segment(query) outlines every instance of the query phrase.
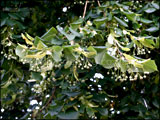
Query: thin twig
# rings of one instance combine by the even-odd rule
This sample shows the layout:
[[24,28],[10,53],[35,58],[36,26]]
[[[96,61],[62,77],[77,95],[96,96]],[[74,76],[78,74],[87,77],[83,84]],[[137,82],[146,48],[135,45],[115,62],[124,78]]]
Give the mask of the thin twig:
[[86,1],[83,14],[83,19],[85,16],[87,7],[88,1],[89,0],[86,0]]
[[[52,94],[48,101],[45,105],[46,106],[41,107],[43,108],[41,109],[40,110],[33,118],[37,118],[36,117],[37,114],[42,112],[42,110],[47,108],[47,107],[51,102],[54,96],[55,97],[55,95],[54,95],[56,90],[56,86],[55,86],[52,92]],[[32,116],[33,116],[33,115],[32,114]]]
[[55,98],[54,94],[55,94],[56,87],[54,87],[52,94],[50,98],[46,104],[42,109],[42,110],[46,108],[51,102],[53,98],[54,96]]
[[98,1],[100,0],[97,0],[98,4],[98,6],[101,6],[100,2]]

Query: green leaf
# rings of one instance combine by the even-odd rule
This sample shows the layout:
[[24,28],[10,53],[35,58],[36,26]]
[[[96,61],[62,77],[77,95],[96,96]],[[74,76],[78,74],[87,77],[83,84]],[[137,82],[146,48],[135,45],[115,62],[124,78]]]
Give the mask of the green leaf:
[[87,106],[86,111],[89,117],[93,116],[95,111],[95,110],[89,107],[88,108]]
[[155,46],[158,50],[160,47],[160,40],[158,36],[156,42]]
[[58,25],[59,26],[56,26],[57,29],[61,34],[66,35],[67,34],[63,29],[63,28]]
[[116,34],[120,36],[124,35],[122,34],[122,30],[120,28],[116,28]]
[[69,41],[71,41],[75,39],[75,35],[71,34],[67,34],[66,36]]
[[79,26],[80,28],[80,26],[83,22],[83,18],[82,18],[80,19],[79,19],[76,21],[70,24],[73,29],[77,29]]
[[16,98],[16,94],[12,95],[12,96],[11,100],[7,101],[6,104],[10,104],[14,102]]
[[69,68],[72,64],[72,61],[67,61],[65,65],[64,66],[65,69]]
[[126,47],[122,47],[120,48],[124,51],[130,51],[130,49]]
[[5,19],[1,19],[1,26],[0,24],[1,27],[6,24],[6,20],[9,18],[3,18]]
[[91,46],[86,49],[89,51],[87,55],[88,58],[93,58],[97,55],[97,51]]
[[8,81],[3,84],[3,86],[1,83],[1,90],[3,88],[7,88],[8,86],[12,84],[12,83],[9,79]]
[[159,109],[160,107],[159,108],[159,103],[157,99],[154,99],[152,103],[153,103],[153,105]]
[[158,10],[159,10],[160,6],[159,8],[159,4],[155,3],[152,2],[152,4],[151,2],[152,6]]
[[26,28],[21,22],[17,21],[15,21],[15,24],[19,26],[18,27],[22,30]]
[[52,116],[56,115],[60,112],[63,107],[64,106],[60,106],[56,105],[57,106],[52,106],[50,107],[51,111],[50,109],[49,112],[51,115]]
[[146,30],[146,31],[151,32],[155,32],[159,30],[159,28],[157,27],[151,27],[147,29]]
[[49,29],[41,38],[45,40],[47,38],[56,34],[57,34],[57,30],[53,27]]
[[66,59],[72,61],[73,61],[80,56],[78,55],[80,54],[76,54],[74,51],[75,48],[80,47],[76,45],[72,46],[74,45],[70,46],[66,46],[62,47],[64,48],[64,54]]
[[34,46],[37,47],[37,46],[39,42],[39,41],[43,41],[40,37],[36,36],[34,42]]
[[53,46],[52,48],[53,52],[52,55],[53,59],[57,62],[61,61],[61,59],[63,48],[59,46]]
[[100,114],[104,116],[108,116],[108,109],[106,108],[95,108]]
[[62,34],[66,36],[66,37],[69,41],[74,40],[75,36],[74,34],[67,34],[58,24],[57,29],[61,34]]
[[124,51],[130,51],[130,49],[126,47],[124,47],[117,42],[118,46]]
[[47,48],[47,44],[46,46],[40,39],[37,45],[37,49],[39,50],[43,50],[41,49]]
[[143,23],[149,24],[153,22],[153,21],[143,18],[140,18],[140,21]]
[[15,54],[22,58],[25,56],[26,56],[27,53],[26,46],[24,48],[23,46],[19,44],[16,48],[15,52],[17,53]]
[[149,59],[142,62],[144,72],[149,72],[152,73],[150,72],[158,71],[157,67],[154,60],[151,60]]
[[80,95],[82,93],[80,92],[64,92],[62,93],[70,97],[74,97]]
[[149,8],[144,11],[147,13],[152,13],[156,11],[156,9],[154,8]]
[[104,18],[96,19],[92,22],[96,25],[97,28],[101,26],[100,25],[104,24],[107,20],[107,18],[105,16]]
[[48,46],[43,43],[41,38],[36,36],[35,38],[34,45],[35,46],[36,46],[38,50],[43,50],[41,49],[48,48],[46,47]]
[[79,116],[79,112],[60,112],[58,115],[59,118],[62,119],[78,119]]
[[137,22],[137,15],[135,13],[123,12],[121,12],[125,14],[127,18],[133,22]]
[[43,58],[46,54],[46,52],[39,52],[35,54],[31,54],[30,56],[30,54],[25,56],[25,58],[39,58],[39,59]]
[[146,39],[143,37],[138,40],[146,47],[153,49],[155,44],[153,40],[149,39]]
[[116,60],[115,58],[111,56],[107,53],[105,53],[102,58],[101,63],[101,64],[104,68],[111,69],[113,67],[114,67]]
[[99,50],[101,51],[97,51],[97,55],[95,56],[95,60],[96,64],[101,64],[101,62],[102,58],[105,53],[105,50]]
[[19,78],[23,76],[23,74],[21,70],[19,69],[14,68],[14,70],[13,70],[17,76],[18,78],[19,76]]
[[13,26],[17,23],[16,22],[15,20],[7,19],[6,20],[6,24],[9,26]]
[[115,16],[114,17],[122,26],[127,27],[128,27],[127,23],[120,19]]
[[127,62],[123,61],[124,60],[119,60],[119,63],[118,61],[117,65],[121,70],[122,72],[126,72],[127,68]]
[[69,28],[69,29],[71,32],[72,33],[76,36],[79,37],[81,37],[81,34],[77,32],[70,27]]
[[18,20],[19,18],[16,13],[8,13],[9,16],[14,19]]
[[27,44],[32,45],[33,45],[32,41],[28,40],[28,38],[26,38],[26,37],[22,32],[21,34],[22,38],[24,39]]
[[135,67],[142,68],[143,66],[141,63],[141,61],[139,61],[133,57],[124,53],[123,55],[124,55],[129,64],[131,64],[135,66]]
[[25,34],[29,40],[33,41],[35,39],[29,35],[29,34],[25,32]]
[[42,80],[42,77],[40,72],[31,72],[31,75],[33,79],[38,80]]

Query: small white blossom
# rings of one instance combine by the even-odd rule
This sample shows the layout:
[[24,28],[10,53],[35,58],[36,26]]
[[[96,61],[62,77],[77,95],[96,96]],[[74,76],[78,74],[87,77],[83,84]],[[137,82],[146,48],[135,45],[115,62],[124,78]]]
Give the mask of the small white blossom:
[[2,107],[1,112],[4,112],[4,109]]
[[65,12],[67,11],[67,7],[64,7],[62,11]]
[[120,114],[120,111],[117,111],[117,114]]
[[93,81],[93,78],[90,78],[90,81]]
[[103,79],[105,77],[100,73],[95,73],[94,78]]
[[40,100],[39,105],[42,105],[42,101],[41,102]]
[[126,30],[123,30],[123,33],[124,35],[128,33],[127,32]]
[[38,104],[37,100],[31,100],[30,103],[30,105]]
[[39,108],[39,106],[36,106],[35,109],[38,110]]
[[94,88],[92,88],[91,91],[94,91]]
[[7,45],[7,46],[11,46],[12,43],[10,41]]
[[89,26],[93,26],[92,25],[91,21],[87,21],[87,23]]
[[115,112],[116,111],[112,111],[111,114],[114,114]]
[[92,34],[95,35],[98,33],[96,31],[92,31]]
[[49,95],[46,95],[46,99],[47,98],[51,95],[47,94]]
[[101,86],[102,85],[98,85],[99,89]]
[[99,88],[97,89],[101,91],[102,89],[103,88]]
[[31,108],[30,110],[28,107],[27,112],[31,112]]
[[46,53],[47,55],[51,55],[52,54],[51,51],[47,50]]
[[113,111],[114,109],[115,108],[111,108],[110,111]]

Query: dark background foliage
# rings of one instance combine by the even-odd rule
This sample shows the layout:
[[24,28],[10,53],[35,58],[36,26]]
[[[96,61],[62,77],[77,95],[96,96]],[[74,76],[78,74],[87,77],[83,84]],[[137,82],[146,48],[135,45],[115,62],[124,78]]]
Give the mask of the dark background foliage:
[[[49,98],[44,98],[47,94],[51,95],[54,90],[54,86],[60,86],[65,89],[68,84],[67,82],[63,81],[55,84],[55,82],[50,82],[53,84],[47,84],[47,90],[41,94],[37,94],[33,93],[31,89],[34,83],[26,81],[31,78],[34,78],[40,81],[42,80],[40,74],[35,72],[31,73],[29,70],[29,65],[27,64],[23,65],[22,63],[18,61],[18,58],[15,54],[15,49],[18,43],[25,43],[20,34],[26,32],[32,36],[41,36],[53,26],[54,27],[60,25],[64,27],[68,25],[83,15],[83,11],[85,2],[84,1],[80,2],[79,0],[60,0],[50,1],[46,0],[30,1],[20,1],[16,0],[8,1],[2,0],[1,3],[1,42],[0,46],[1,54],[0,58],[1,62],[0,72],[1,74],[1,109],[0,118],[7,119],[26,118],[33,117],[35,112],[34,110],[32,113],[27,112],[27,108],[34,109],[36,107],[29,105],[30,100],[35,99],[39,102],[43,101],[43,107]],[[111,79],[111,75],[106,75],[106,69],[99,65],[95,65],[89,72],[87,71],[80,73],[81,79],[89,78],[94,76],[94,73],[101,71],[105,78],[99,83],[102,87],[105,92],[98,95],[95,91],[90,93],[94,96],[86,99],[102,106],[107,109],[95,109],[91,107],[85,108],[87,106],[82,106],[79,111],[82,115],[81,118],[89,119],[88,116],[94,114],[94,111],[96,110],[95,114],[98,118],[107,119],[107,118],[118,119],[122,118],[127,119],[159,119],[160,106],[160,92],[159,75],[158,71],[147,76],[147,79],[134,81],[133,82],[129,81],[121,82]],[[46,110],[37,115],[37,118],[51,119],[58,118],[55,116],[56,112],[60,112],[62,105],[65,110],[70,112],[73,110],[73,106],[82,103],[78,100],[69,101],[69,99],[76,97],[69,94],[70,95],[62,95],[63,91],[62,89],[57,87],[55,94],[55,100],[50,104]],[[160,69],[160,49],[154,49],[149,56],[143,55],[140,57],[147,58],[152,58],[156,63],[159,71]],[[79,85],[82,96],[87,97],[88,86],[92,81],[88,81],[84,84]],[[87,7],[86,21],[89,17],[87,15],[90,11],[98,6],[97,1],[90,1]],[[157,22],[157,17],[159,14],[159,9],[152,15],[149,16],[147,13],[147,18],[153,19]],[[159,37],[159,31],[149,34],[155,37]],[[141,5],[144,6],[149,2],[153,2],[149,0],[147,1],[140,1]],[[63,12],[62,9],[67,6],[67,12]],[[58,75],[67,72],[65,71],[59,72],[57,69]],[[138,6],[139,2],[137,4],[135,0],[133,6]],[[64,99],[68,100],[66,104],[62,102]],[[103,101],[106,96],[109,101]],[[149,25],[145,25],[144,28],[148,28]],[[100,1],[101,5],[104,1]],[[116,113],[112,115],[112,111]],[[73,115],[68,113],[71,117]],[[56,102],[57,106],[53,103]],[[114,110],[110,109],[114,107]],[[116,112],[120,111],[120,114]],[[60,113],[59,116],[63,114]],[[4,109],[4,112],[1,110]]]

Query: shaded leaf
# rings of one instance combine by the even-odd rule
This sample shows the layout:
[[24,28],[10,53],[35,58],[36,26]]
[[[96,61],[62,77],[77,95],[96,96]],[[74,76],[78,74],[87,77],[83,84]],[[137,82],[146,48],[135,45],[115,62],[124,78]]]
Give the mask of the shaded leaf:
[[146,30],[146,31],[151,32],[155,32],[159,30],[159,28],[157,27],[151,27],[147,29]]
[[101,63],[101,65],[105,68],[109,69],[113,67],[114,67],[116,60],[113,56],[111,56],[107,53],[105,53],[102,58]]
[[53,27],[49,29],[41,38],[45,40],[47,40],[45,39],[51,36],[53,36],[53,35],[58,33],[56,29]]
[[153,22],[153,21],[143,18],[140,18],[140,21],[143,23],[149,24]]
[[60,112],[58,115],[59,118],[62,119],[78,119],[79,113],[80,112]]
[[156,9],[154,8],[148,8],[144,11],[147,13],[152,13],[156,11]]
[[143,66],[144,73],[145,72],[151,72],[149,73],[156,71],[158,71],[157,67],[154,60],[147,59],[149,60],[146,60],[142,62]]
[[127,27],[128,27],[127,23],[115,16],[114,17],[122,26]]

